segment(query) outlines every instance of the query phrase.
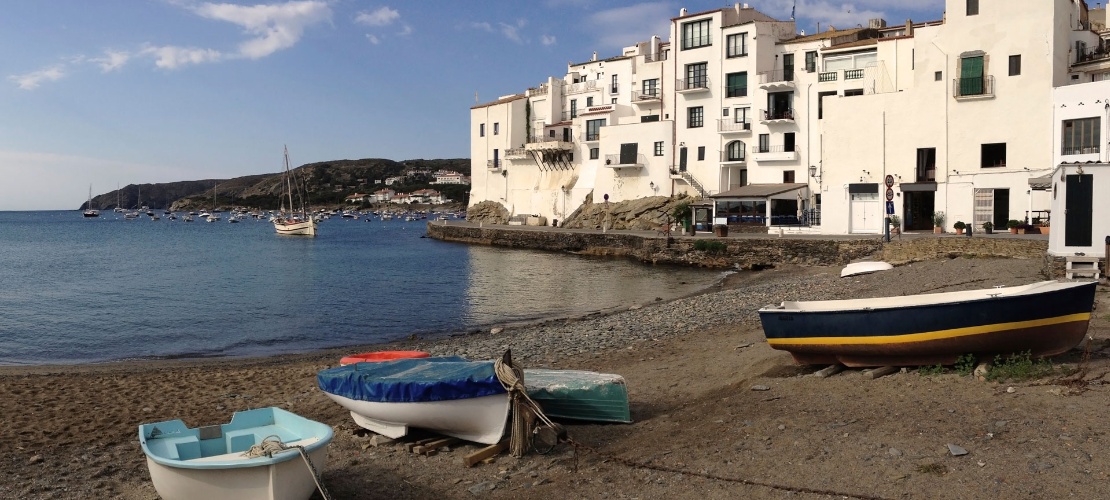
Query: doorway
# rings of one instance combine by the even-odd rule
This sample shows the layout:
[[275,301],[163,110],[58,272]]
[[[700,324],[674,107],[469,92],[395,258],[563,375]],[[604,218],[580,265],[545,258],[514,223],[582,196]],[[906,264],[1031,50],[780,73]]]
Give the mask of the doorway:
[[1093,177],[1090,173],[1081,175],[1070,175],[1066,176],[1064,244],[1065,247],[1088,247],[1092,245],[1092,225]]
[[903,214],[903,223],[906,231],[931,231],[933,227],[932,215],[935,209],[935,191],[904,191]]

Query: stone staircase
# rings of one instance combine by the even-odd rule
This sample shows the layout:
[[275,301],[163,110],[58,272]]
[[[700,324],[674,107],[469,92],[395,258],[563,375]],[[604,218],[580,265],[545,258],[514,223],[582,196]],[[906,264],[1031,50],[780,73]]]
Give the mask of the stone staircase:
[[679,171],[679,175],[685,182],[696,190],[702,198],[708,197],[708,193],[700,183],[687,171]]

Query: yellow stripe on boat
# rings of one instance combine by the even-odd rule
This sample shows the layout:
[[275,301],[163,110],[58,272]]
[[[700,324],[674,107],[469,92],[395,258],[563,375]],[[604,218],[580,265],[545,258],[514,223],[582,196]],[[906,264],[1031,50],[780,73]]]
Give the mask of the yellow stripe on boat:
[[1000,323],[969,327],[899,335],[868,336],[784,338],[768,339],[768,343],[772,345],[789,345],[852,344],[856,345],[921,342],[999,332],[1011,330],[1044,326],[1082,321],[1090,321],[1090,312],[1066,315],[1052,318],[1046,318],[1016,322]]

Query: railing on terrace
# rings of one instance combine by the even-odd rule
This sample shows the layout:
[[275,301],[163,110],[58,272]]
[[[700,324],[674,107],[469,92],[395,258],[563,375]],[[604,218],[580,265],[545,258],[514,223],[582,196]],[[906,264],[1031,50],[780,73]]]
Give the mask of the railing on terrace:
[[555,136],[533,135],[528,138],[528,144],[538,144],[556,142],[574,142],[574,136],[568,137],[565,139],[571,139],[568,141],[564,141],[564,138],[560,133]]
[[953,96],[957,97],[994,96],[994,76],[982,76],[984,77],[961,78],[953,80]]
[[794,120],[795,115],[793,108],[780,108],[782,109],[762,110],[762,115],[764,120]]
[[854,69],[850,70],[844,70],[844,80],[863,79],[864,77],[864,69]]
[[506,149],[504,153],[506,159],[517,158],[526,158],[528,154],[526,148],[513,148],[509,149]]
[[1101,48],[1089,48],[1078,51],[1076,57],[1076,63],[1079,63],[1110,58],[1110,47],[1105,47]]
[[768,71],[759,73],[759,78],[760,84],[776,83],[780,82],[787,83],[793,83],[795,71],[793,69],[789,70],[780,69],[778,70]]
[[632,96],[633,101],[655,100],[659,100],[661,94],[658,89],[654,89],[647,92],[637,91],[633,91]]
[[491,160],[487,160],[487,168],[494,170],[501,168],[501,162],[500,160],[496,160],[490,159]]
[[667,60],[667,52],[661,51],[653,55],[649,53],[644,55],[644,60],[647,64],[647,62],[657,62]]
[[751,122],[736,122],[731,119],[718,119],[718,132],[734,132],[751,131]]
[[839,73],[838,71],[829,71],[820,73],[819,72],[818,79],[819,82],[830,82],[837,81]]
[[605,164],[610,166],[619,165],[647,165],[646,155],[642,154],[637,154],[634,160],[634,163],[622,163],[620,154],[605,154]]
[[707,90],[709,87],[710,81],[708,77],[701,77],[697,78],[683,79],[676,80],[676,91],[697,90]]
[[801,151],[795,146],[788,149],[785,145],[765,146],[761,146],[757,145],[752,147],[752,153],[773,153],[796,152]]
[[1064,155],[1071,155],[1090,154],[1099,153],[1100,149],[1098,145],[1091,146],[1079,146],[1063,147],[1061,154]]
[[564,94],[574,94],[586,92],[598,89],[598,80],[588,80],[568,85],[564,87]]
[[527,95],[532,96],[545,95],[549,93],[549,86],[546,84],[542,84],[539,86],[534,88],[530,88]]
[[573,111],[563,111],[561,117],[563,121],[568,121],[578,117],[579,111],[575,110]]
[[738,151],[732,152],[732,154],[728,151],[721,151],[720,158],[720,162],[746,162],[746,157],[745,152],[742,148]]

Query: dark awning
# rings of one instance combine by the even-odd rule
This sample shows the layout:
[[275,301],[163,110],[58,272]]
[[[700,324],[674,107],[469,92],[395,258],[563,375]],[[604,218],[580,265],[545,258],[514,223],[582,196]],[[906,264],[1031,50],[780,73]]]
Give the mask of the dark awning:
[[937,184],[934,182],[921,182],[917,183],[901,183],[899,186],[902,192],[935,192],[937,189]]
[[786,183],[782,184],[751,184],[710,196],[717,199],[724,198],[754,198],[761,199],[790,192],[807,188],[809,184],[799,183]]
[[1034,190],[1049,190],[1052,186],[1052,173],[1044,176],[1032,178],[1031,177],[1028,181],[1030,188]]

